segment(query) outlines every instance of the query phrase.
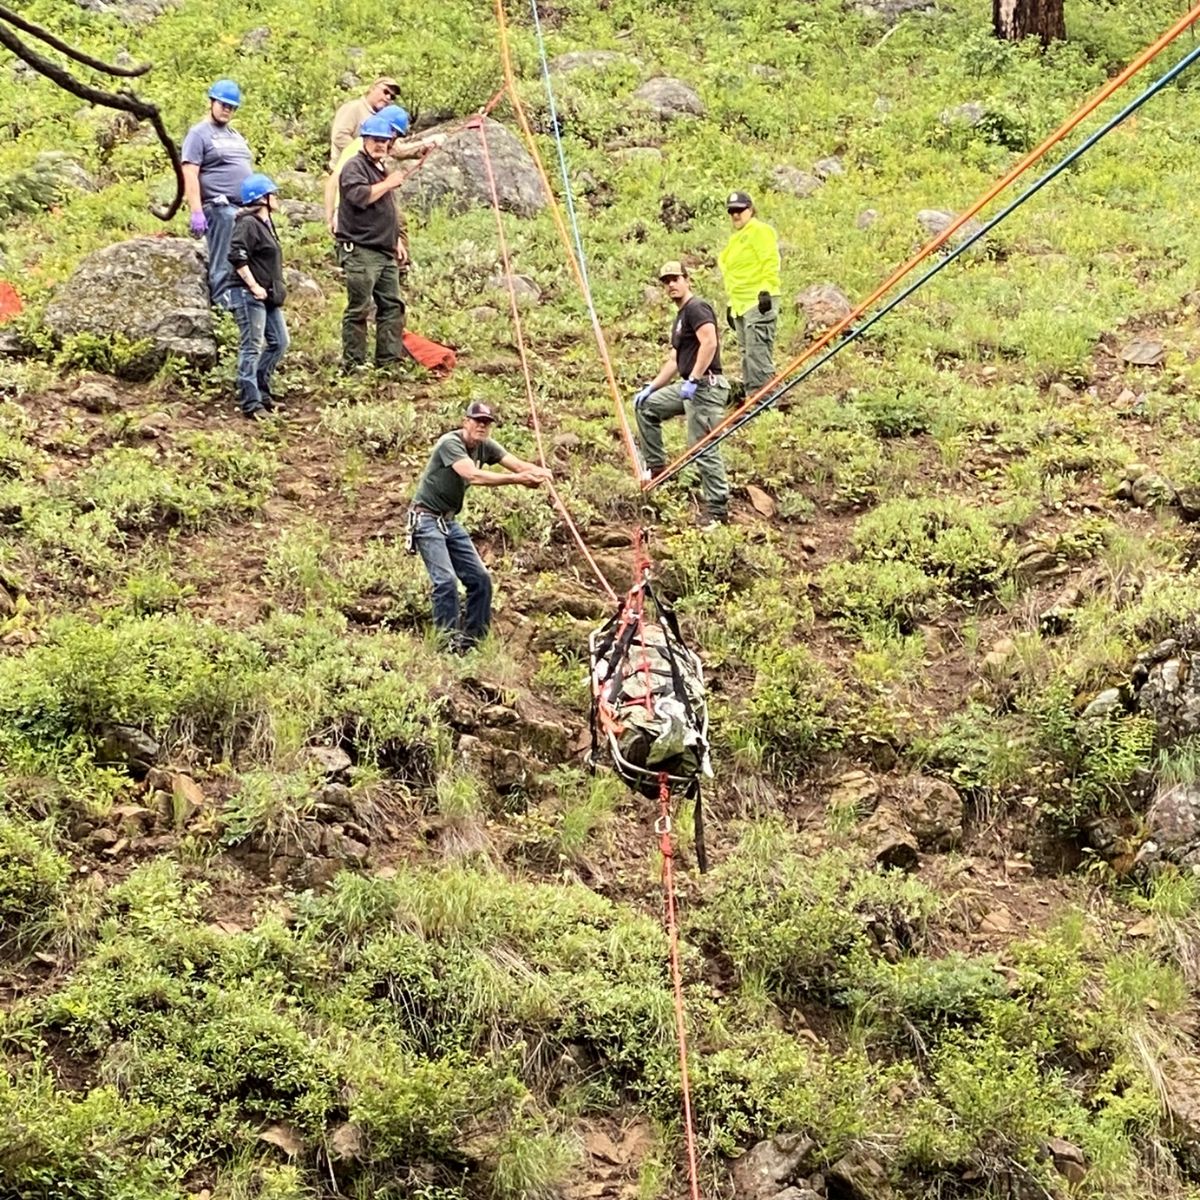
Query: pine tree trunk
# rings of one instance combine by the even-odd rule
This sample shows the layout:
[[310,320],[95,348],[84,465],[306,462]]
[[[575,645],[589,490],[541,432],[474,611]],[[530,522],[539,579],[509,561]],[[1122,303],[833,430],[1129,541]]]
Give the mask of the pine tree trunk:
[[993,0],[993,21],[995,34],[1000,39],[1013,41],[1037,35],[1045,46],[1052,40],[1066,38],[1064,10],[1064,0]]

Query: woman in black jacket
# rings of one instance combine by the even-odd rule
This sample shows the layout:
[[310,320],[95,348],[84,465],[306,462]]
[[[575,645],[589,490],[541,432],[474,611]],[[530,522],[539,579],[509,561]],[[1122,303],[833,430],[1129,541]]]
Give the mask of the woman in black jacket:
[[235,273],[235,284],[230,293],[230,304],[240,331],[237,373],[239,396],[243,416],[258,421],[275,409],[271,389],[272,376],[290,341],[281,307],[286,297],[281,249],[270,214],[278,209],[278,189],[269,177],[257,173],[249,175],[241,186],[242,208],[236,219],[228,259]]

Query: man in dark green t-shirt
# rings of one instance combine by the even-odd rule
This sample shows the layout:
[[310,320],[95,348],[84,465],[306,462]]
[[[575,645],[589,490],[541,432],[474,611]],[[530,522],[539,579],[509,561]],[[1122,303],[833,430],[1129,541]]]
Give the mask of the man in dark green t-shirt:
[[[413,552],[420,553],[432,583],[433,624],[455,650],[468,650],[486,635],[491,621],[492,582],[490,576],[467,532],[456,519],[462,508],[468,485],[498,486],[517,485],[534,488],[552,479],[550,470],[515,457],[489,436],[496,416],[489,405],[476,400],[467,407],[462,428],[445,434],[437,441],[416,489],[408,520]],[[460,629],[458,582],[466,588],[465,611]],[[484,466],[501,465],[507,473],[485,471]]]

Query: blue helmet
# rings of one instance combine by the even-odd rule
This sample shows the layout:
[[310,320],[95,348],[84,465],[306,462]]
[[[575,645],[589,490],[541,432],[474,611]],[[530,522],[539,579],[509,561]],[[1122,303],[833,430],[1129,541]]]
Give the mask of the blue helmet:
[[389,121],[396,135],[405,136],[409,133],[410,119],[408,112],[402,107],[395,104],[386,106],[378,111],[375,116]]
[[218,101],[236,107],[240,105],[242,100],[241,89],[235,81],[228,79],[220,79],[213,83],[208,92],[208,96],[210,100]]
[[363,137],[370,137],[390,140],[395,136],[394,123],[381,112],[372,115],[363,120],[359,128],[359,134]]
[[267,176],[261,173],[252,173],[242,182],[240,195],[242,205],[247,206],[257,203],[270,194],[277,193],[278,189],[275,183]]

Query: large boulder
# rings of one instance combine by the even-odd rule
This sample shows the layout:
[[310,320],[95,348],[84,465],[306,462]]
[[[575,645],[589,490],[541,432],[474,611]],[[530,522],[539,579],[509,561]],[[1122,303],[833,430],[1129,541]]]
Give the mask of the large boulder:
[[840,288],[830,282],[810,286],[796,296],[795,301],[797,311],[805,320],[808,327],[815,331],[821,331],[837,324],[851,314],[852,308],[850,300]]
[[[479,131],[475,128],[444,129],[435,126],[431,132],[446,134],[446,140],[438,150],[430,154],[421,167],[413,172],[399,190],[400,203],[425,211],[442,204],[457,213],[475,205],[491,205],[491,197]],[[546,206],[546,196],[533,160],[517,138],[498,122],[483,118],[488,151],[500,207],[521,217],[531,217]]]
[[1189,630],[1182,633],[1179,639],[1169,639],[1139,657],[1135,665],[1133,680],[1138,689],[1136,703],[1138,713],[1153,720],[1156,725],[1156,736],[1160,745],[1170,745],[1200,733],[1200,672],[1196,668],[1193,632]]
[[549,66],[551,73],[565,74],[582,70],[600,70],[629,62],[628,56],[617,51],[605,50],[584,50],[565,53],[556,57],[550,61]]
[[217,356],[205,263],[199,242],[178,238],[139,237],[107,246],[84,259],[70,278],[58,288],[44,315],[45,326],[60,339],[86,333],[100,337],[117,334],[130,341],[149,341],[148,360],[159,363],[170,353],[197,365],[208,366]]
[[706,110],[703,102],[695,90],[681,80],[670,77],[657,77],[646,82],[634,92],[634,99],[649,108],[652,114],[660,120],[667,121],[686,116],[703,116]]

